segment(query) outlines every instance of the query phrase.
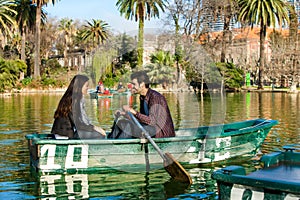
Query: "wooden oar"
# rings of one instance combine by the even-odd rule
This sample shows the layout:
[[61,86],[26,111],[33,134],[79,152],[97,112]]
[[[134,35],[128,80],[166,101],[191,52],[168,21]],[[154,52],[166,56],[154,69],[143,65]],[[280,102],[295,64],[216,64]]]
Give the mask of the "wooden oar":
[[153,140],[149,134],[142,126],[137,119],[133,116],[131,112],[128,112],[128,114],[135,123],[143,132],[148,140],[152,144],[155,149],[159,154],[162,157],[165,170],[169,173],[171,177],[182,182],[192,184],[192,180],[190,176],[180,163],[176,161],[176,159],[169,153],[168,152],[164,153],[162,151]]

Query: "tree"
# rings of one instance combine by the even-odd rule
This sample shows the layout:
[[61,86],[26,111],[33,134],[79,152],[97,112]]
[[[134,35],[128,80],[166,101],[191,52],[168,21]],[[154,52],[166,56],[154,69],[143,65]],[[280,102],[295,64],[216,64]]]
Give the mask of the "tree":
[[180,84],[181,80],[181,75],[182,69],[180,63],[182,62],[183,54],[182,56],[183,52],[181,41],[180,31],[181,29],[180,24],[180,20],[181,16],[184,12],[183,11],[185,1],[181,0],[175,0],[172,4],[167,7],[169,13],[167,18],[168,22],[166,23],[169,23],[169,20],[168,19],[172,19],[173,23],[174,21],[175,35],[175,58],[177,70],[177,74],[176,83],[179,84]]
[[121,15],[124,15],[127,20],[131,19],[132,20],[134,18],[139,23],[137,52],[138,56],[138,60],[137,63],[138,67],[142,67],[143,63],[143,51],[144,29],[144,20],[146,19],[150,20],[152,16],[153,18],[158,17],[159,19],[159,9],[161,9],[163,13],[166,6],[167,0],[118,0],[116,4],[119,10]]
[[236,3],[237,4],[235,0],[227,0],[223,1],[217,1],[217,6],[216,4],[217,10],[216,8],[218,19],[222,19],[223,17],[223,31],[222,36],[221,53],[220,62],[225,62],[226,55],[227,43],[231,43],[230,38],[231,38],[230,33],[230,24],[234,16],[236,16],[237,7]]
[[15,5],[13,0],[0,0],[0,30],[4,40],[4,42],[7,38],[12,36],[12,29],[13,31],[16,26],[16,23],[15,18],[16,12],[13,8]]
[[[182,73],[185,64],[186,51],[192,47],[194,43],[199,43],[199,37],[205,32],[210,32],[209,28],[212,22],[211,18],[210,18],[212,10],[216,10],[212,8],[212,1],[208,1],[190,0],[189,1],[183,0],[173,0],[167,8],[168,11],[165,23],[165,25],[171,25],[175,30],[175,56],[177,71],[177,79],[176,81],[180,86],[182,82]],[[185,38],[183,42],[183,38]],[[184,37],[181,36],[184,35]]]
[[137,63],[137,55],[135,47],[135,42],[134,38],[130,36],[125,33],[122,34],[116,37],[116,43],[118,54],[117,62],[115,63],[115,67],[119,70],[123,71],[127,71],[126,68],[129,67],[132,69],[133,69],[136,67]]
[[297,50],[298,42],[298,16],[296,12],[295,5],[292,5],[290,11],[290,18],[289,37],[289,48],[292,54],[290,61],[291,59],[292,61],[292,68],[291,72],[292,78],[292,82],[290,87],[291,91],[292,91],[296,90],[297,80],[296,82],[296,77],[298,74],[296,69],[297,69],[296,65],[298,58],[295,56],[298,49]]
[[151,63],[146,65],[145,67],[148,72],[149,77],[152,83],[162,83],[162,84],[165,89],[167,85],[170,81],[174,80],[174,73],[175,69],[174,66],[174,59],[169,52],[166,52],[162,50],[159,50],[151,55],[150,58]]
[[5,90],[9,90],[13,88],[15,86],[19,79],[20,75],[20,73],[24,73],[26,70],[26,66],[25,62],[22,61],[17,59],[18,60],[5,60],[2,58],[0,58],[0,92],[4,92]]
[[222,76],[221,85],[221,89],[224,87],[230,89],[240,89],[242,85],[243,81],[243,76],[244,74],[242,70],[237,68],[233,63],[229,63],[219,62],[221,63],[216,63],[216,68],[217,66],[218,70]]
[[238,18],[239,21],[248,23],[252,29],[254,25],[260,25],[260,45],[259,66],[258,89],[263,89],[263,77],[266,59],[265,52],[265,44],[267,27],[273,26],[275,29],[277,22],[281,28],[287,21],[289,24],[289,7],[287,3],[283,0],[238,0],[240,11]]
[[69,48],[70,50],[70,46],[72,43],[72,38],[75,34],[75,27],[72,19],[64,18],[65,19],[61,19],[59,23],[60,23],[58,27],[59,32],[63,35],[64,45],[64,64],[65,66],[69,66],[68,64],[68,60],[67,53]]
[[100,45],[100,44],[104,44],[104,40],[105,41],[108,39],[110,35],[109,30],[109,26],[105,21],[98,19],[99,20],[92,19],[92,21],[86,21],[86,23],[81,30],[79,30],[77,38],[85,43],[85,49],[89,49],[88,51],[92,52],[93,56],[92,61],[92,65],[90,71],[92,79],[92,80],[96,82],[96,79],[100,77],[98,73],[105,73],[106,69],[110,66],[111,66],[111,55],[114,54],[114,57],[116,57],[116,53],[112,53],[110,47],[104,46],[103,45],[101,50]]
[[[30,31],[31,29],[33,33],[33,31],[35,23],[36,13],[36,5],[31,4],[31,0],[16,0],[15,3],[16,3],[16,7],[14,9],[16,10],[17,14],[16,19],[22,39],[21,40],[21,60],[25,61],[26,59],[25,53],[26,41],[26,33]],[[45,17],[45,14],[42,13],[42,17]]]
[[[34,78],[40,78],[40,59],[41,61],[40,54],[40,39],[41,25],[42,7],[50,2],[50,0],[32,0],[32,3],[36,5],[36,19],[35,26],[36,24],[35,31],[35,41],[34,66]],[[57,0],[51,0],[52,4],[54,5]]]
[[175,30],[175,32],[179,31],[179,28],[183,33],[183,34],[187,36],[191,36],[196,39],[198,38],[201,33],[206,27],[204,23],[205,20],[207,15],[205,15],[204,10],[206,8],[206,4],[211,4],[211,2],[210,1],[188,0],[190,1],[182,0],[174,0],[167,8],[169,12],[166,19],[167,20],[166,24],[169,24],[170,22],[174,22]]
[[109,33],[109,28],[108,24],[104,21],[99,19],[98,20],[92,19],[92,21],[90,23],[88,20],[86,25],[84,25],[83,29],[80,34],[81,34],[82,41],[83,40],[87,40],[92,41],[93,47],[96,47],[103,43],[104,41],[108,39]]

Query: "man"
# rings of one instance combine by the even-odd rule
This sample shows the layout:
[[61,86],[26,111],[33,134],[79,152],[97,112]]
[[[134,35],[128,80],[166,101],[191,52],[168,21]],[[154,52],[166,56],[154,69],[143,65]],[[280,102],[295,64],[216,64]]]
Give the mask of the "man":
[[154,130],[152,134],[150,132],[150,136],[158,138],[169,137],[175,137],[175,132],[174,127],[169,108],[166,100],[164,96],[158,92],[149,88],[150,80],[148,76],[145,71],[137,71],[139,72],[134,72],[131,76],[132,83],[132,87],[131,92],[140,95],[140,110],[139,112],[135,110],[128,105],[123,105],[123,111],[132,113],[144,127],[147,130]]

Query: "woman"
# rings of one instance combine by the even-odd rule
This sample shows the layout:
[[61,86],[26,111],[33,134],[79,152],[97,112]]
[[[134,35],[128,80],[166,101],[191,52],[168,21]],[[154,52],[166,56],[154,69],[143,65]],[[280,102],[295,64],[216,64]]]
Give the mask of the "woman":
[[54,121],[51,132],[58,139],[72,139],[76,138],[81,139],[100,139],[105,138],[106,134],[104,130],[97,126],[92,125],[89,119],[86,114],[84,107],[84,96],[87,92],[89,85],[89,80],[87,76],[81,75],[76,75],[72,80],[69,85],[65,93],[61,99],[57,108],[54,115]]

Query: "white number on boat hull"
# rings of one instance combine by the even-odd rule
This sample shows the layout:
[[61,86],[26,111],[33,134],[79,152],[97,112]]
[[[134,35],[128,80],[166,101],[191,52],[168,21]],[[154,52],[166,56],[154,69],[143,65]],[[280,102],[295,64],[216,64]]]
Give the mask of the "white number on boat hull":
[[[247,186],[236,184],[234,184],[231,190],[230,199],[233,200],[242,200],[243,198],[243,196],[246,190],[250,190],[252,195],[251,196],[251,200],[264,200],[264,191],[261,189]],[[283,199],[286,200],[299,200],[300,198],[300,196],[298,196],[291,194],[287,194],[287,196]]]
[[[88,145],[69,145],[68,148],[67,155],[65,163],[65,167],[66,169],[71,168],[87,168],[88,166]],[[81,148],[81,161],[77,162],[73,160],[75,148]]]
[[[66,169],[79,168],[87,168],[88,166],[88,150],[89,146],[87,145],[68,145],[66,156],[65,164],[64,168]],[[40,157],[45,157],[47,154],[46,161],[47,159],[46,164],[42,165],[41,163],[40,168],[41,169],[45,170],[54,169],[60,169],[63,167],[59,164],[56,164],[55,161],[56,145],[43,145],[41,148],[41,153]],[[80,161],[74,161],[74,155],[75,149],[79,149],[81,150]]]
[[243,195],[245,191],[246,189],[247,191],[247,189],[252,191],[252,198],[250,199],[255,200],[263,200],[264,198],[264,192],[262,191],[258,191],[251,187],[246,187],[242,185],[234,184],[231,191],[231,200],[241,200],[243,199]]
[[231,136],[227,136],[229,137],[216,138],[216,147],[218,148],[222,148],[220,147],[225,146],[224,150],[221,154],[220,152],[215,153],[215,156],[214,161],[218,161],[223,160],[230,158],[230,152],[226,152],[226,147],[229,149],[231,145]]
[[40,155],[41,157],[45,156],[46,152],[47,154],[47,161],[46,165],[40,165],[40,169],[61,169],[61,165],[57,164],[54,163],[55,155],[56,145],[43,145],[41,148],[41,155]]
[[[201,144],[201,150],[199,150],[198,157],[197,159],[193,159],[188,163],[192,164],[201,163],[206,163],[214,161],[219,161],[224,160],[230,158],[231,155],[230,152],[225,151],[226,149],[230,149],[231,145],[231,136],[227,136],[229,137],[216,138],[215,141],[215,146],[218,148],[224,148],[224,151],[220,152],[216,152],[212,154],[213,159],[206,157],[205,158],[205,153],[209,151],[210,150],[206,149],[206,140],[207,139],[203,140],[200,139],[196,141]],[[196,148],[194,147],[190,147],[187,152],[195,152],[196,150]]]

